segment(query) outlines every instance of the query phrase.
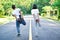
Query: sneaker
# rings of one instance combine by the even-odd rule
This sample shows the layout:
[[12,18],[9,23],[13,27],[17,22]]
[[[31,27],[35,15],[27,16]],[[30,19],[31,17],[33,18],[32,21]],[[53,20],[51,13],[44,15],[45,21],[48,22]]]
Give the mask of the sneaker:
[[17,34],[18,38],[21,34]]

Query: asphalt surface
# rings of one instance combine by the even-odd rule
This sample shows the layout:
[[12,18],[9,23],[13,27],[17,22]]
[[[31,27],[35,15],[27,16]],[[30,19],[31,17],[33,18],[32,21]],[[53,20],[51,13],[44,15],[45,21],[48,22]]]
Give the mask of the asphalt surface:
[[[53,21],[48,20],[41,18],[40,17],[40,22],[41,26],[39,27],[38,25],[37,27],[33,19],[32,20],[29,20],[29,18],[28,16],[26,20],[25,20],[27,25],[25,26],[21,24],[20,27],[21,32],[21,36],[18,37],[17,34],[16,26],[15,25],[15,21],[2,25],[0,25],[0,40],[29,40],[29,33],[30,25],[30,21],[31,21],[31,26],[32,30],[31,34],[32,32],[32,40],[60,40],[60,23],[57,23]],[[37,35],[38,37],[35,36]],[[27,19],[28,19],[28,20],[27,21]],[[36,28],[36,29],[35,30],[35,28]],[[38,34],[36,34],[36,33],[37,33]]]
[[[35,26],[34,20],[33,22],[32,20],[32,40],[60,40],[60,24],[50,20],[43,19],[41,18],[40,22],[41,26],[39,28],[39,26]],[[36,32],[37,32],[38,37],[36,37]],[[34,28],[36,27],[36,29]],[[35,31],[33,30],[37,30]]]
[[20,27],[21,32],[20,30],[21,34],[22,35],[18,37],[17,35],[16,24],[15,26],[15,21],[4,25],[0,26],[0,40],[28,40],[29,36],[28,38],[29,31],[29,22],[30,21],[26,20],[27,22],[25,23],[28,23],[28,25],[25,26],[21,24]]

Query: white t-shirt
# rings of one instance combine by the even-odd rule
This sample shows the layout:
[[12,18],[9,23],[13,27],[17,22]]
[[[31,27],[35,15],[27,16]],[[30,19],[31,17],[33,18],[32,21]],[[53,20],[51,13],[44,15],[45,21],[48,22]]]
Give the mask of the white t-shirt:
[[19,18],[20,13],[18,13],[22,10],[18,8],[17,7],[14,11],[13,9],[12,15],[16,15],[17,18]]
[[35,15],[35,19],[36,19],[40,18],[38,17],[39,11],[38,9],[33,9],[32,8],[31,13]]

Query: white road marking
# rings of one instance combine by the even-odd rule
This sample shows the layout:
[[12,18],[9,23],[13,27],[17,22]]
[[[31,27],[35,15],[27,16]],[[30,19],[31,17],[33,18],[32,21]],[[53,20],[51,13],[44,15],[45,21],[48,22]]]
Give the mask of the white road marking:
[[32,40],[32,30],[31,27],[32,29],[31,24],[31,20],[30,18],[30,23],[29,34],[29,40]]

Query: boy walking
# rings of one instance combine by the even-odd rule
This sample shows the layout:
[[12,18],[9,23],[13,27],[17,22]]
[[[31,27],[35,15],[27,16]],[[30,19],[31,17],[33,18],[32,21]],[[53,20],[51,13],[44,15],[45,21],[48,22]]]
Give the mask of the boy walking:
[[18,36],[20,36],[20,24],[26,25],[26,21],[25,23],[23,16],[21,12],[21,9],[15,7],[15,5],[12,5],[12,10],[13,8],[12,14],[14,18],[15,16],[16,21],[16,25]]

